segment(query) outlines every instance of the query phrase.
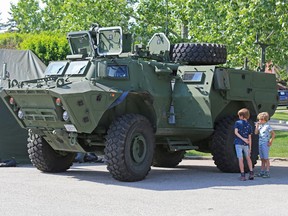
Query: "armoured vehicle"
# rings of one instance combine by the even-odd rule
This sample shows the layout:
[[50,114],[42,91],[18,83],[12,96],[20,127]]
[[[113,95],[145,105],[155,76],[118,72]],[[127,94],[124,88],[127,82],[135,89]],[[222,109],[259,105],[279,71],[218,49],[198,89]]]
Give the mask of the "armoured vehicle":
[[[218,168],[225,172],[238,172],[239,168],[233,145],[234,134],[233,127],[238,109],[245,107],[251,111],[251,123],[258,112],[267,111],[272,116],[277,106],[278,100],[275,76],[246,69],[227,68],[220,65],[226,62],[227,53],[225,45],[182,43],[171,45],[164,33],[154,34],[146,47],[133,44],[131,35],[122,33],[122,27],[103,27],[95,26],[88,31],[70,32],[67,36],[71,49],[71,54],[63,61],[51,62],[46,69],[44,78],[25,81],[11,80],[10,87],[1,91],[1,97],[22,127],[28,129],[28,151],[31,162],[38,169],[44,172],[61,172],[69,169],[77,152],[104,152],[107,168],[114,179],[122,181],[139,181],[146,177],[152,166],[165,167],[175,167],[181,162],[186,151],[194,149],[203,152],[211,152]],[[253,142],[252,162],[255,166],[257,156],[257,143]]]

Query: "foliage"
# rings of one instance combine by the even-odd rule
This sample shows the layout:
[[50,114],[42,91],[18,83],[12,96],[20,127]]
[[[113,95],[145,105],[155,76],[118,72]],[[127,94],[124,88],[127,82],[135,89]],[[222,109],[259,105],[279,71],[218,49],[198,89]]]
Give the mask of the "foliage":
[[20,49],[28,49],[33,51],[46,65],[51,61],[58,60],[62,60],[66,58],[66,55],[70,53],[70,49],[66,38],[63,34],[57,33],[45,32],[43,32],[39,34],[29,34],[25,39],[20,45]]
[[59,32],[66,33],[70,31],[88,30],[92,23],[98,23],[103,26],[108,26],[119,25],[127,30],[130,16],[133,12],[133,9],[130,4],[125,0],[88,0],[84,1],[72,0],[44,0],[40,1],[45,5],[44,9],[39,6],[39,0],[19,0],[19,2],[11,8],[13,19],[17,24],[17,26],[21,32],[57,31]]
[[0,49],[14,49],[31,50],[47,65],[49,61],[58,60],[62,60],[66,58],[66,55],[70,54],[70,49],[65,35],[60,33],[44,32],[39,33],[41,34],[36,34],[28,33],[24,34],[16,33],[8,33],[0,34]]
[[[227,66],[232,66],[234,67],[243,65],[244,59],[248,57],[251,69],[255,69],[259,66],[260,58],[260,50],[258,46],[254,44],[257,32],[260,36],[261,42],[271,44],[267,51],[267,59],[273,59],[274,64],[285,65],[288,53],[288,46],[284,39],[287,37],[287,27],[288,15],[286,12],[288,8],[288,4],[283,0],[253,0],[249,1],[223,0],[212,2],[208,0],[157,0],[153,1],[147,0],[140,0],[137,9],[135,31],[136,32],[147,39],[149,35],[157,31],[165,31],[166,21],[169,20],[169,29],[173,29],[173,35],[169,35],[173,42],[179,42],[179,35],[184,36],[185,26],[188,28],[188,39],[193,42],[198,42],[221,43],[227,45],[229,54],[228,59]],[[166,17],[166,5],[168,8],[168,19]]]
[[[16,22],[20,32],[32,32],[49,31],[66,33],[70,31],[75,31],[89,29],[91,23],[98,23],[103,26],[122,26],[125,31],[129,31],[137,36],[136,41],[146,44],[151,36],[155,33],[161,31],[167,33],[171,42],[174,43],[182,41],[198,42],[219,43],[226,44],[228,49],[228,60],[226,65],[234,67],[242,66],[245,58],[249,58],[249,66],[252,70],[258,68],[260,60],[260,48],[254,42],[258,32],[261,42],[271,44],[267,49],[267,60],[272,59],[274,64],[284,68],[288,54],[287,34],[288,12],[288,3],[284,0],[252,0],[248,1],[240,0],[220,0],[216,1],[206,0],[116,0],[85,0],[81,1],[73,0],[41,0],[45,7],[39,7],[39,0],[19,0],[18,4],[12,6],[12,17]],[[286,76],[284,80],[287,80],[287,73],[281,73],[280,76]]]
[[23,34],[15,33],[6,33],[4,34],[0,34],[0,49],[16,49],[20,46],[19,45],[23,40],[24,36]]
[[285,64],[285,69],[281,69],[278,71],[278,75],[280,76],[282,81],[283,81],[285,82],[281,84],[287,85],[288,79],[288,65],[286,66]]
[[32,31],[37,32],[41,31],[41,27],[42,19],[41,11],[39,5],[39,1],[37,0],[19,0],[19,2],[15,5],[11,4],[11,12],[13,16],[13,21],[15,21],[18,29],[19,29],[21,33],[27,33]]

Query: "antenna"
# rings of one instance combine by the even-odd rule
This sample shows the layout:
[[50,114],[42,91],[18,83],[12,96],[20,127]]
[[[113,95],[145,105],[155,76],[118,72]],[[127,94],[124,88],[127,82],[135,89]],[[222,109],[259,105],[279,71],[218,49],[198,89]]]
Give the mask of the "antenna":
[[[255,44],[259,45],[261,49],[261,59],[260,72],[265,72],[265,63],[266,49],[270,44],[261,43],[259,40],[259,36],[257,32],[256,37],[256,39],[254,43]],[[270,33],[269,38],[270,36],[273,33]]]
[[166,0],[166,16],[165,29],[165,34],[168,38],[168,0]]

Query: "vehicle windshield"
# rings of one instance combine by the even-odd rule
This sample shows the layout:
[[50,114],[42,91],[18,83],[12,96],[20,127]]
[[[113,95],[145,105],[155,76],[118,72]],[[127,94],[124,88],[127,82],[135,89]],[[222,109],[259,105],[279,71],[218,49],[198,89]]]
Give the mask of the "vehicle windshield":
[[67,66],[68,62],[69,61],[60,61],[56,62],[51,62],[46,69],[44,74],[46,75],[44,76],[57,75],[62,75],[66,66]]
[[84,73],[86,70],[87,66],[89,62],[90,61],[76,61],[74,62],[70,62],[69,66],[66,71],[65,74],[68,75],[80,75],[84,74]]
[[97,46],[97,51],[98,55],[102,56],[105,55],[117,55],[121,54],[122,50],[122,29],[118,27],[113,27],[109,28],[100,28],[99,31],[99,43]]
[[73,54],[82,54],[85,56],[87,56],[92,57],[94,54],[94,52],[92,48],[90,47],[92,46],[89,35],[87,32],[81,32],[76,34],[74,34],[76,33],[68,35],[68,37],[72,53]]

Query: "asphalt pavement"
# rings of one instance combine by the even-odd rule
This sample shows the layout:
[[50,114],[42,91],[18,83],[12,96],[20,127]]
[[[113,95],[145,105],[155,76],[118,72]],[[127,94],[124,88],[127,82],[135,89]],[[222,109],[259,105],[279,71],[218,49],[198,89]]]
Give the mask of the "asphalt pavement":
[[[118,182],[111,177],[104,164],[77,164],[72,166],[70,170],[64,173],[52,174],[42,173],[31,165],[22,165],[18,167],[4,168],[0,169],[0,187],[1,191],[0,202],[0,215],[7,216],[59,216],[67,215],[84,216],[94,215],[124,216],[128,215],[147,216],[199,216],[221,216],[226,215],[241,216],[246,215],[261,216],[265,215],[274,216],[287,216],[288,180],[288,160],[277,160],[271,161],[271,179],[256,178],[255,180],[239,181],[239,173],[222,173],[215,166],[212,160],[183,160],[177,168],[157,168],[153,167],[146,179],[138,182]],[[256,171],[260,170],[258,165]]]
[[[30,164],[20,164],[16,167],[0,168],[0,215],[7,216],[61,216],[65,215],[78,216],[100,216],[104,215],[117,216],[135,215],[140,216],[207,216],[221,216],[226,215],[241,216],[245,215],[262,216],[287,216],[288,186],[288,159],[271,159],[271,179],[256,178],[252,181],[239,181],[239,173],[224,173],[218,170],[211,159],[194,159],[184,159],[177,168],[152,168],[148,176],[141,182],[120,182],[113,179],[103,163],[93,163],[75,164],[66,173],[50,174],[40,172]],[[273,129],[288,131],[288,122],[271,119],[270,123]],[[259,171],[259,160],[254,171]]]

